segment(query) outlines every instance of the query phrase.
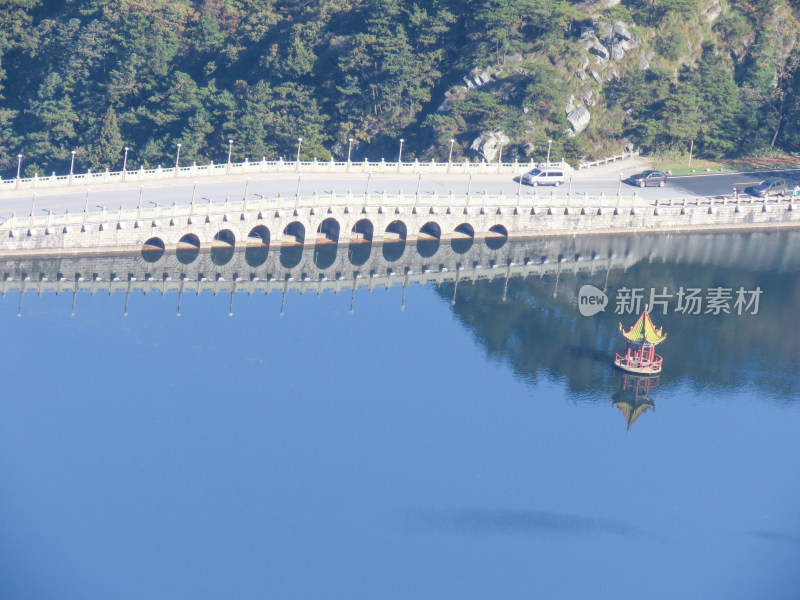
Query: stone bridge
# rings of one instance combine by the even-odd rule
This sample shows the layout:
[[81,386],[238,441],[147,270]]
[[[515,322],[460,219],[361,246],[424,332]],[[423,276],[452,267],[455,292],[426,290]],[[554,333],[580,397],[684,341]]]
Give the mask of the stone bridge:
[[300,197],[150,207],[42,216],[13,216],[0,225],[0,256],[41,255],[151,251],[155,257],[162,251],[186,261],[202,252],[258,247],[269,248],[359,244],[412,244],[424,258],[435,255],[441,242],[452,241],[454,249],[467,248],[485,239],[488,246],[502,245],[507,238],[541,237],[570,234],[672,232],[700,230],[774,229],[800,226],[800,216],[791,200],[777,199],[764,200],[696,199],[647,204],[636,196],[600,197],[564,195],[523,196],[454,195],[450,196],[386,194],[354,195],[319,195]]

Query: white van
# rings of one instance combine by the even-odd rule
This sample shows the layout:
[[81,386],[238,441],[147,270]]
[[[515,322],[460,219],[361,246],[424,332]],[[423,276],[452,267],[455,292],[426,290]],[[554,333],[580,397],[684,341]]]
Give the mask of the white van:
[[540,168],[536,168],[522,175],[522,183],[533,186],[544,185],[548,185],[559,186],[565,182],[565,175],[563,170],[559,168],[545,167]]

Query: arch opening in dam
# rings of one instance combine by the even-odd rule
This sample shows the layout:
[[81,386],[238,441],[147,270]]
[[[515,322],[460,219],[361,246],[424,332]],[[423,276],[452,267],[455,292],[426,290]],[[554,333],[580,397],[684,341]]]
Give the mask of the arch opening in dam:
[[144,242],[141,251],[141,255],[144,260],[149,263],[154,263],[161,259],[165,251],[165,245],[162,239],[157,237],[153,237]]
[[351,264],[356,267],[364,265],[369,260],[372,250],[372,242],[366,243],[351,243],[348,247],[348,259]]
[[298,221],[293,221],[286,226],[283,231],[283,237],[280,245],[295,244],[303,245],[305,241],[305,226]]
[[374,235],[374,224],[368,219],[361,219],[356,222],[352,229],[351,244],[353,241],[360,242],[372,242]]
[[508,231],[505,226],[497,224],[489,228],[489,232],[486,237],[486,245],[492,250],[497,250],[503,247],[506,243],[508,239]]
[[303,245],[305,238],[305,228],[303,224],[295,220],[284,228],[282,242],[279,254],[280,263],[283,268],[290,269],[300,264],[303,254]]
[[200,240],[198,236],[190,233],[182,236],[177,244],[176,253],[176,257],[179,263],[186,265],[191,264],[198,257],[200,250]]
[[458,254],[464,254],[470,250],[474,242],[475,232],[473,227],[467,223],[462,223],[455,228],[453,236],[450,243],[452,250]]
[[214,237],[214,242],[211,249],[211,259],[213,263],[218,266],[222,266],[231,261],[235,251],[235,235],[230,229],[222,229]]
[[384,234],[384,241],[382,249],[383,256],[386,261],[391,263],[400,259],[403,255],[405,251],[407,234],[407,225],[402,221],[396,220],[389,223]]
[[441,232],[441,227],[435,222],[431,221],[424,224],[420,229],[416,246],[418,254],[423,258],[431,258],[438,252],[440,244]]
[[269,253],[270,231],[265,225],[259,225],[251,230],[248,235],[245,253],[245,260],[249,267],[256,267],[260,266],[266,262]]
[[314,247],[314,262],[318,269],[326,269],[333,265],[336,259],[338,244],[340,233],[340,224],[335,218],[326,218],[320,224],[317,230],[317,236]]
[[268,228],[264,225],[259,225],[250,230],[247,240],[247,246],[269,245],[271,236]]
[[328,242],[334,244],[338,243],[340,235],[340,225],[338,220],[329,217],[321,222],[317,230],[317,235],[318,233],[316,244]]
[[359,219],[352,228],[350,242],[348,248],[348,260],[354,266],[360,266],[364,264],[369,260],[372,250],[372,243],[374,236],[374,224],[368,219]]

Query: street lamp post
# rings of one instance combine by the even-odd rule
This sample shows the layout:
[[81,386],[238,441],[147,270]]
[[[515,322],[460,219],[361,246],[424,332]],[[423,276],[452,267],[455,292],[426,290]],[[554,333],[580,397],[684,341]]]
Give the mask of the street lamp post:
[[551,145],[553,141],[552,139],[548,139],[548,143],[547,158],[546,160],[548,167],[550,162],[550,157]]
[[347,172],[351,171],[350,170],[351,164],[351,157],[352,149],[354,141],[354,138],[350,137],[348,140],[349,144],[348,148],[347,161]]
[[234,139],[230,139],[228,140],[229,146],[229,150],[227,160],[227,173],[230,173],[231,169],[232,148],[233,140]]
[[69,185],[71,185],[73,180],[74,166],[75,157],[76,153],[75,149],[71,151],[71,160],[69,176]]
[[503,144],[502,141],[499,145],[498,164],[498,173],[500,170],[501,165],[502,167],[502,158]]
[[300,153],[301,145],[303,140],[302,136],[297,138],[298,142],[297,152],[296,159],[296,170],[299,171],[300,165]]
[[450,140],[450,144],[448,158],[448,172],[450,172],[450,170],[452,163],[452,157],[455,140],[456,139],[452,138]]
[[402,151],[404,142],[404,138],[400,138],[399,142],[400,142],[397,166],[399,172],[400,165],[402,162]]
[[182,145],[181,143],[177,143],[177,149],[175,167],[175,177],[177,178],[178,174],[180,153]]
[[125,181],[126,177],[127,165],[127,161],[128,153],[130,148],[126,146],[125,148],[124,146],[124,158],[122,172],[122,180]]
[[18,159],[18,167],[16,177],[16,187],[19,187],[21,170],[21,164],[23,156],[23,154],[19,154],[17,155]]
[[621,200],[621,187],[623,179],[624,173],[620,171],[619,176],[618,188],[617,199],[617,208],[619,208]]

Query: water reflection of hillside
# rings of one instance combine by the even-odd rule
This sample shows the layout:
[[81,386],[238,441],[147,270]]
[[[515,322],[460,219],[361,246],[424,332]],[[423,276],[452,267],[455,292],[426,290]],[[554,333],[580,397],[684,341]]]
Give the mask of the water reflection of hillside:
[[[507,361],[521,377],[535,380],[542,376],[563,378],[575,394],[593,396],[598,387],[610,390],[611,360],[614,350],[622,346],[617,326],[620,321],[626,324],[635,317],[614,314],[614,300],[620,287],[652,289],[677,290],[680,286],[706,289],[719,286],[763,290],[757,315],[713,314],[688,315],[674,311],[674,301],[665,316],[659,310],[653,314],[653,319],[668,332],[668,340],[658,348],[664,359],[664,382],[669,384],[684,380],[695,386],[713,388],[711,394],[746,385],[777,398],[797,399],[800,395],[796,366],[800,363],[800,321],[795,317],[800,301],[800,274],[796,268],[780,271],[761,258],[756,256],[750,265],[742,259],[739,267],[702,264],[707,257],[700,251],[694,264],[688,255],[679,262],[642,259],[628,269],[592,274],[585,273],[536,276],[499,281],[462,282],[455,295],[454,314],[471,330],[490,356]],[[607,289],[611,304],[606,312],[583,318],[577,310],[576,290],[586,282]],[[443,298],[452,299],[453,284],[446,283],[438,290]],[[765,237],[772,244],[786,244],[786,239]]]
[[[412,285],[432,285],[451,303],[455,297],[454,312],[493,357],[509,362],[521,377],[535,379],[542,375],[564,378],[574,393],[603,398],[610,388],[597,392],[610,376],[610,360],[622,341],[616,330],[620,320],[630,324],[637,315],[614,315],[614,301],[621,287],[676,290],[680,287],[762,289],[758,315],[688,315],[653,311],[653,318],[670,336],[658,351],[665,358],[662,390],[678,380],[730,389],[747,383],[778,397],[798,397],[795,367],[800,357],[800,332],[795,312],[800,303],[800,232],[781,231],[773,233],[548,237],[525,240],[462,240],[374,245],[366,241],[350,245],[326,244],[273,248],[261,243],[206,252],[184,248],[178,252],[148,251],[136,255],[21,257],[0,261],[0,295],[14,297],[17,314],[24,314],[24,297],[40,298],[43,294],[71,294],[74,315],[77,295],[103,293],[124,295],[124,314],[131,294],[175,294],[176,313],[180,314],[183,294],[230,294],[228,312],[232,314],[236,294],[282,294],[281,311],[289,293],[347,293],[354,307],[356,292],[402,286],[404,290]],[[608,291],[612,304],[607,312],[584,318],[577,310],[576,292],[586,282]]]

